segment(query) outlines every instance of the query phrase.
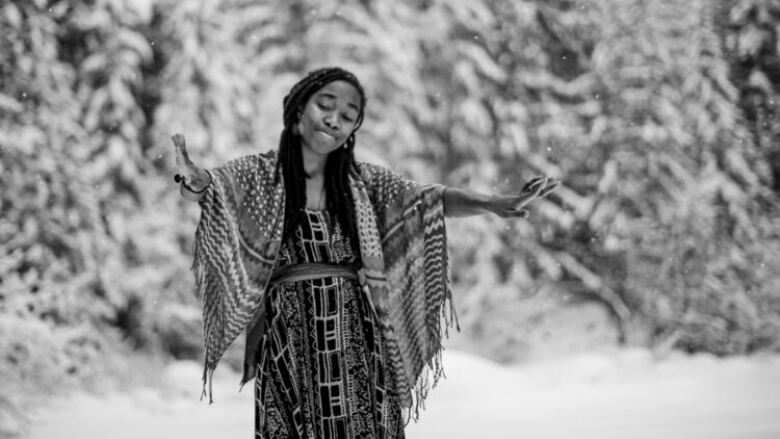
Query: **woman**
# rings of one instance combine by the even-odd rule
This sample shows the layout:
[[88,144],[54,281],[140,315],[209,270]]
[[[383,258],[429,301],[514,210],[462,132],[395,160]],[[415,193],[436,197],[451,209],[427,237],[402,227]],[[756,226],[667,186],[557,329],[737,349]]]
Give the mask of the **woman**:
[[455,319],[449,286],[444,218],[492,212],[502,217],[527,217],[524,205],[551,192],[559,184],[550,178],[534,177],[519,194],[495,197],[439,185],[421,186],[379,166],[356,162],[353,153],[365,112],[366,96],[356,76],[340,68],[325,68],[311,72],[291,89],[283,102],[283,128],[278,152],[246,156],[209,171],[196,167],[187,155],[183,136],[174,136],[181,195],[201,205],[201,218],[196,232],[194,266],[198,293],[203,297],[205,348],[204,395],[220,356],[241,331],[246,331],[246,354],[242,384],[255,377],[256,399],[256,436],[267,438],[403,438],[403,428],[410,416],[417,416],[420,402],[441,374],[441,335]]

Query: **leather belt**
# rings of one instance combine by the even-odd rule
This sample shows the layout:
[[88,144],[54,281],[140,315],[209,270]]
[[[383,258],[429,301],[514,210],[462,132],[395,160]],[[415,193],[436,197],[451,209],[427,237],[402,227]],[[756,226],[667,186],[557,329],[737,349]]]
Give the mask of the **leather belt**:
[[303,263],[283,266],[277,269],[271,274],[270,284],[273,285],[285,282],[292,282],[304,280],[311,280],[334,276],[342,277],[354,280],[359,280],[358,272],[356,267],[352,265],[320,263]]

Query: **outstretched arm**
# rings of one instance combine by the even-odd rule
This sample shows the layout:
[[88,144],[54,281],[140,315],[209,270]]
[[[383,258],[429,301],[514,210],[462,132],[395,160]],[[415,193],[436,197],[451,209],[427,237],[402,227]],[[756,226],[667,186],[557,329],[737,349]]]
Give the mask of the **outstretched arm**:
[[477,215],[487,213],[493,213],[503,218],[527,217],[529,213],[523,208],[535,199],[544,197],[553,191],[561,183],[549,177],[538,176],[528,181],[523,187],[519,193],[507,195],[488,195],[465,189],[447,187],[444,192],[444,212],[446,217],[461,217]]
[[189,201],[197,202],[202,198],[205,190],[209,185],[211,181],[211,177],[207,171],[195,165],[189,157],[186,149],[184,136],[180,134],[176,134],[171,137],[174,144],[176,158],[176,162],[178,173],[175,177],[176,182],[180,184],[180,192],[183,198]]

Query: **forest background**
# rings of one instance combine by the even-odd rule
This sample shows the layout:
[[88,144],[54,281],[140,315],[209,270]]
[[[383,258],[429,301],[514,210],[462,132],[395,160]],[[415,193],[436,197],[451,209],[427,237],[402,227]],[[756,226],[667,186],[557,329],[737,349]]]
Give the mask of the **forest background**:
[[[544,174],[565,181],[554,195],[534,203],[530,220],[508,222],[489,216],[448,222],[455,296],[462,329],[462,348],[505,362],[522,361],[563,326],[573,333],[600,334],[616,344],[732,355],[780,351],[780,4],[775,0],[525,0],[304,1],[300,0],[1,0],[0,5],[0,383],[0,430],[21,420],[36,396],[94,387],[150,371],[139,364],[201,358],[201,319],[189,266],[198,207],[178,197],[170,134],[184,132],[195,163],[212,167],[239,156],[276,148],[281,127],[281,97],[309,69],[338,64],[355,72],[368,90],[368,114],[358,137],[358,158],[383,164],[417,180],[498,193],[514,191],[533,175]],[[240,366],[239,348],[226,358],[231,367]],[[588,308],[593,320],[570,318]]]

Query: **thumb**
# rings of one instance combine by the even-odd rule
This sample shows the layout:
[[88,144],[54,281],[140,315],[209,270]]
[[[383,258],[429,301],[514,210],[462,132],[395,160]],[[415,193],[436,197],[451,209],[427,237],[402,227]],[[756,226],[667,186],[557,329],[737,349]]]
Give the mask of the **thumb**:
[[184,136],[178,133],[171,136],[171,140],[173,141],[175,150],[177,154],[182,154],[185,156],[187,155],[186,148],[186,144]]
[[176,165],[179,172],[185,175],[188,175],[192,173],[194,165],[190,159],[186,149],[185,139],[183,135],[176,133],[171,138],[174,144]]

